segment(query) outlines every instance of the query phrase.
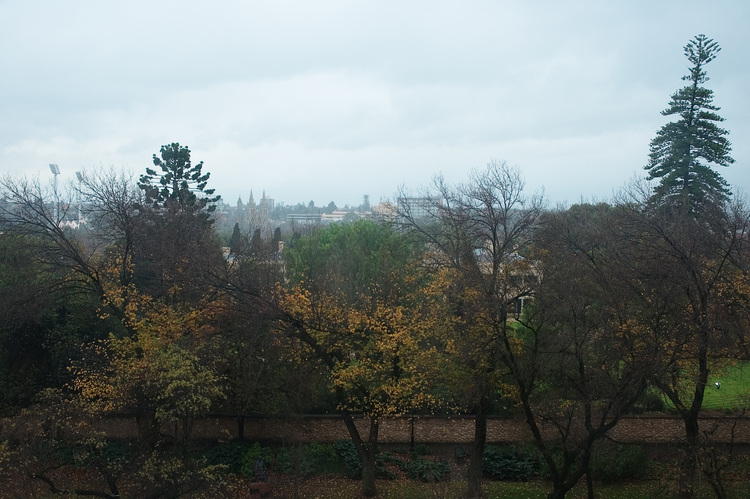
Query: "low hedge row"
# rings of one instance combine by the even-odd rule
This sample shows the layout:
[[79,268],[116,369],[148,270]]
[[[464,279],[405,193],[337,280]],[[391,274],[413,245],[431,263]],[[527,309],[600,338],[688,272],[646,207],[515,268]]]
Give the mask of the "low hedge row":
[[[219,445],[205,451],[203,455],[209,465],[223,465],[228,472],[253,477],[257,470],[256,462],[260,461],[269,469],[305,477],[316,474],[344,474],[354,479],[361,479],[362,469],[355,445],[349,440],[340,440],[332,444],[312,443],[273,449],[257,443],[232,443]],[[483,459],[483,472],[485,476],[496,480],[525,481],[547,475],[547,466],[538,449],[531,445],[517,445],[499,446],[487,445]],[[592,477],[604,483],[643,477],[648,466],[648,460],[643,450],[638,446],[602,442],[595,447],[590,465]],[[378,454],[376,461],[377,476],[381,478],[392,478],[396,476],[393,470],[399,470],[414,480],[432,482],[447,479],[450,475],[450,467],[447,462],[424,458],[431,453],[426,445],[420,445],[405,459],[388,452]]]

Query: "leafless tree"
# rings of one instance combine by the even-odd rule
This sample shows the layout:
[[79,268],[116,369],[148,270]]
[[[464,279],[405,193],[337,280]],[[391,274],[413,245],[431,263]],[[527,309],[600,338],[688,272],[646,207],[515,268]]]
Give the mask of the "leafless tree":
[[[501,354],[519,393],[521,405],[537,446],[541,451],[548,466],[553,489],[548,497],[561,498],[586,475],[589,497],[594,496],[590,465],[596,446],[636,403],[645,390],[652,364],[649,353],[641,348],[643,342],[638,326],[630,316],[633,300],[640,299],[638,286],[633,283],[629,271],[633,243],[621,234],[621,209],[603,203],[596,205],[577,205],[565,210],[544,214],[535,243],[540,279],[530,311],[521,318],[515,332],[523,339],[515,346],[510,342]],[[544,432],[544,426],[553,428],[551,435]]]
[[[686,442],[679,493],[684,497],[694,497],[696,481],[702,466],[701,456],[709,444],[700,428],[700,416],[710,375],[731,359],[737,359],[745,350],[748,341],[745,336],[746,314],[742,309],[747,301],[747,269],[745,265],[749,222],[747,210],[740,201],[713,205],[698,213],[669,205],[654,207],[644,199],[642,190],[631,191],[625,205],[627,216],[622,227],[637,244],[637,253],[633,260],[632,274],[639,280],[643,294],[651,299],[640,308],[639,317],[648,332],[648,345],[657,370],[650,380],[670,401],[684,421]],[[724,495],[722,485],[717,482],[714,488],[720,498]],[[709,479],[719,476],[704,468]]]
[[534,279],[523,279],[533,274],[528,261],[523,256],[531,240],[532,232],[542,212],[543,196],[526,197],[524,190],[525,184],[519,169],[502,162],[491,161],[485,169],[473,171],[467,183],[452,187],[441,177],[435,178],[433,188],[412,199],[405,193],[399,198],[397,219],[403,229],[424,240],[431,252],[426,264],[451,269],[458,277],[453,288],[447,291],[462,322],[460,353],[466,365],[472,367],[472,375],[468,381],[466,404],[475,417],[475,433],[468,474],[468,495],[478,498],[481,494],[482,460],[486,439],[486,427],[492,392],[501,370],[500,359],[508,333],[510,315],[516,301],[533,293]]
[[[0,204],[0,226],[6,233],[19,235],[38,260],[45,272],[58,277],[56,285],[69,290],[93,291],[101,300],[105,297],[106,280],[115,278],[118,285],[126,285],[132,277],[132,270],[129,266],[136,237],[141,194],[130,177],[111,170],[98,170],[89,174],[83,173],[81,183],[71,186],[62,197],[42,186],[38,180],[20,179],[7,176],[0,181],[4,194],[4,202]],[[111,265],[117,265],[120,269],[116,276],[112,276]]]

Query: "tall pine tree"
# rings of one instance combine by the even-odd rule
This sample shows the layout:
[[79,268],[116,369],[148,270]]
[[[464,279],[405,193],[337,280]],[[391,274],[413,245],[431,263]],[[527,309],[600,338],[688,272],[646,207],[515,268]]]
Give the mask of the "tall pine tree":
[[713,91],[701,86],[709,80],[703,67],[715,58],[720,49],[717,43],[701,34],[694,37],[684,48],[685,55],[692,64],[689,74],[682,77],[690,83],[672,95],[669,106],[660,113],[665,116],[678,115],[679,119],[663,126],[650,144],[650,159],[646,168],[650,179],[661,179],[651,199],[660,204],[675,204],[683,209],[693,213],[702,211],[708,204],[716,205],[725,202],[730,194],[727,183],[718,172],[712,169],[712,165],[727,166],[735,161],[730,157],[731,145],[726,136],[729,132],[716,124],[725,120],[716,113],[720,108],[712,105]]
[[212,196],[216,190],[206,188],[211,173],[202,173],[203,161],[192,166],[189,148],[176,143],[161,146],[160,157],[153,154],[153,164],[161,168],[161,177],[154,169],[146,168],[146,174],[141,175],[138,185],[145,193],[147,201],[155,208],[161,207],[177,211],[196,213],[205,209],[208,213],[214,211],[220,196]]

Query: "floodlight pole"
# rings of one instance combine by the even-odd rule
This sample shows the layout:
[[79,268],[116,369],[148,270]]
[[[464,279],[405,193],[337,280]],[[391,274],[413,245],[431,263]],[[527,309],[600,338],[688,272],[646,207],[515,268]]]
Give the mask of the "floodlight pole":
[[59,223],[59,200],[57,191],[58,179],[58,175],[61,173],[57,164],[49,164],[50,169],[54,177],[54,182],[53,186],[54,190],[56,205],[56,223]]
[[76,171],[75,173],[78,180],[79,185],[78,190],[78,223],[80,227],[81,221],[81,215],[82,193],[81,191],[83,179],[83,173],[79,171]]

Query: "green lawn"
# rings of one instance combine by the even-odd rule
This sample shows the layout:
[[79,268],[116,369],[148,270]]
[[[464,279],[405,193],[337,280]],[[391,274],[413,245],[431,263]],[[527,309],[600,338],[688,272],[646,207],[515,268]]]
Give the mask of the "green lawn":
[[[745,409],[750,409],[750,361],[736,365],[730,366],[712,371],[709,375],[708,384],[704,396],[703,409],[734,411]],[[665,405],[673,408],[671,401],[664,397]],[[686,390],[691,386],[686,383]],[[720,383],[720,388],[717,388],[716,383]]]
[[[713,409],[734,410],[748,408],[750,404],[750,363],[744,363],[734,366],[729,366],[721,371],[709,376],[709,385],[706,390],[703,406],[706,409]],[[715,387],[717,382],[721,384],[720,388]]]

